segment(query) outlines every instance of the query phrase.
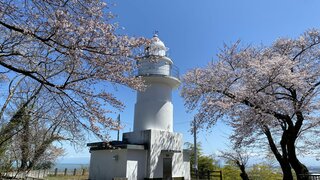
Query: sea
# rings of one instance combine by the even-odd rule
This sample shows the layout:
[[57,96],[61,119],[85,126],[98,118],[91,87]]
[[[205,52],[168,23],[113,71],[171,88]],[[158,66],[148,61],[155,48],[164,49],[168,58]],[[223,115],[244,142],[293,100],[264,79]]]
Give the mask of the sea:
[[320,166],[309,166],[308,169],[310,173],[315,174],[320,174]]

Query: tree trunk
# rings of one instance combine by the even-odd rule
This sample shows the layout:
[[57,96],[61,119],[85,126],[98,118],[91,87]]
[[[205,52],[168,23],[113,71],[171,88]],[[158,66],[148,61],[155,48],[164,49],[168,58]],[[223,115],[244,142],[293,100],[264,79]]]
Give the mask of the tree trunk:
[[[299,161],[297,157],[295,143],[302,126],[303,125],[304,117],[301,111],[297,109],[296,114],[297,120],[295,124],[290,130],[288,136],[287,146],[288,150],[288,155],[289,161],[296,174],[298,180],[307,180],[309,179],[308,174],[309,176],[309,172],[306,166]],[[303,176],[306,175],[308,176]]]
[[279,162],[283,173],[283,180],[293,180],[293,177],[290,164],[289,163],[287,160],[282,160],[282,162]]
[[[269,129],[266,125],[264,128],[264,132],[267,137],[269,145],[271,150],[275,156],[280,165],[281,169],[283,173],[283,180],[293,180],[293,176],[291,171],[291,167],[286,155],[286,148],[282,147],[282,151],[284,155],[281,155],[279,151],[274,142],[273,138]],[[280,141],[284,142],[283,140],[284,136],[282,136],[282,140]]]
[[239,165],[241,172],[240,177],[241,175],[242,180],[249,180],[248,174],[246,173],[245,166],[243,165]]
[[288,150],[288,155],[289,161],[296,174],[297,178],[297,180],[307,180],[309,179],[308,176],[302,176],[304,175],[308,175],[309,173],[309,172],[306,166],[299,161],[296,154],[295,147],[295,140],[293,140],[289,139],[287,146]]

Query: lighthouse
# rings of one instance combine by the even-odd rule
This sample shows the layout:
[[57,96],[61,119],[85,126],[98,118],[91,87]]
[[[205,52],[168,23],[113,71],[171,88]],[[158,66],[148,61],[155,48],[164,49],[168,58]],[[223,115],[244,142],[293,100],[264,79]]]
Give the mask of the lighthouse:
[[145,91],[137,92],[137,101],[135,105],[134,126],[134,131],[148,130],[152,129],[173,132],[173,113],[172,94],[172,90],[176,88],[180,85],[179,74],[178,68],[174,66],[172,61],[166,54],[167,49],[162,41],[158,37],[157,35],[154,35],[149,46],[145,50],[146,56],[138,60],[138,76],[141,76],[145,82],[146,86]]
[[181,133],[173,132],[173,114],[172,91],[180,86],[179,72],[178,68],[174,66],[173,62],[167,55],[168,48],[165,45],[159,38],[156,33],[151,39],[149,44],[145,47],[145,55],[137,60],[137,65],[138,69],[136,75],[142,78],[145,83],[146,87],[144,91],[138,91],[134,111],[134,123],[133,132],[128,132],[123,134],[122,141],[88,143],[91,153],[89,175],[89,180],[110,179],[127,179],[132,180],[141,179],[190,179],[190,168],[189,151],[183,149],[183,139]]

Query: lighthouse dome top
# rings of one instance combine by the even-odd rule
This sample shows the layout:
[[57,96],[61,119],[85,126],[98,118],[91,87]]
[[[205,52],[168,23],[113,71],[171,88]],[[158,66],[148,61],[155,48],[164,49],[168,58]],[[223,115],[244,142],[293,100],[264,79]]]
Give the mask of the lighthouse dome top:
[[151,37],[150,44],[146,47],[145,51],[147,55],[162,56],[166,56],[166,52],[168,49],[164,44],[159,38],[157,34],[156,33],[153,37],[152,39]]

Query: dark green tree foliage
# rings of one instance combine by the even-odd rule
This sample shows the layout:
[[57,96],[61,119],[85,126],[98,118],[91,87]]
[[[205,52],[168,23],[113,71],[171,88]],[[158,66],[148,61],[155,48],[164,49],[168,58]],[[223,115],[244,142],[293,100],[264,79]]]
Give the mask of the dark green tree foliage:
[[[216,161],[213,156],[203,155],[201,144],[198,144],[197,146],[198,164],[198,170],[200,175],[206,176],[208,171],[211,171],[216,170],[219,168],[217,159]],[[190,156],[191,172],[194,172],[193,166],[195,162],[194,149],[194,145],[191,143],[185,143],[185,144],[190,151]]]
[[30,150],[31,143],[30,142],[30,125],[31,117],[27,109],[25,109],[21,112],[20,121],[18,122],[21,122],[21,131],[22,132],[18,133],[18,137],[21,138],[21,141],[19,145],[21,154],[20,163],[20,169],[24,170],[27,169],[28,165]]
[[200,157],[199,155],[198,162],[198,167],[200,174],[201,172],[203,173],[207,173],[205,172],[210,171],[217,170],[218,169],[217,162],[212,156],[208,156],[202,155]]
[[13,160],[8,157],[8,153],[7,150],[9,145],[7,144],[9,143],[5,143],[4,145],[0,147],[0,177],[3,172],[7,172],[11,170],[13,166]]
[[53,142],[65,140],[60,134],[59,130],[61,127],[56,124],[52,124],[48,125],[48,123],[37,117],[33,115],[34,111],[31,109],[35,107],[30,107],[32,108],[26,110],[21,118],[22,123],[20,126],[21,131],[17,133],[15,141],[15,149],[11,149],[18,154],[20,166],[19,170],[25,171],[31,169],[35,167],[38,168],[43,167],[43,168],[51,166],[57,157],[63,153],[63,150],[54,146]]
[[[17,119],[9,122],[16,122],[14,125],[10,123],[3,127],[7,129],[6,135],[11,139],[2,142],[9,145],[7,146],[1,146],[2,150],[2,154],[0,154],[1,160],[2,158],[0,165],[3,171],[10,169],[9,167],[12,167],[12,162],[15,162],[15,168],[20,171],[28,171],[34,168],[38,169],[41,168],[50,168],[58,156],[63,154],[62,148],[59,148],[53,145],[53,142],[64,140],[63,136],[60,136],[60,132],[61,128],[59,123],[55,123],[51,124],[47,122],[43,119],[39,117],[41,117],[40,109],[35,107],[37,106],[33,103],[30,104],[32,105],[21,108],[20,107],[18,112],[13,112],[17,115],[13,116]],[[8,126],[11,126],[10,131]]]
[[[31,102],[34,102],[34,99],[38,96],[42,86],[40,86],[34,93],[33,92],[29,98],[24,98],[24,101],[20,102],[18,106],[16,108],[15,112],[11,113],[13,114],[9,121],[6,123],[1,122],[0,135],[0,148],[9,141],[20,131],[22,130],[20,126],[20,128],[19,130],[19,126],[26,123],[26,113],[27,109]],[[2,118],[0,115],[0,119]]]

